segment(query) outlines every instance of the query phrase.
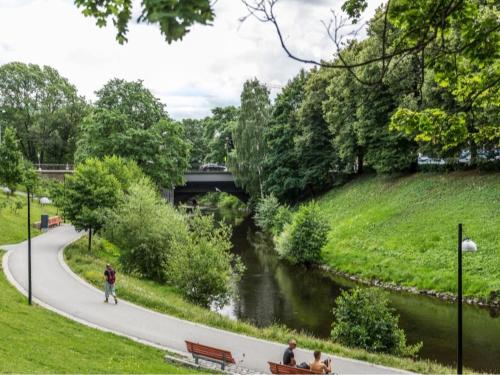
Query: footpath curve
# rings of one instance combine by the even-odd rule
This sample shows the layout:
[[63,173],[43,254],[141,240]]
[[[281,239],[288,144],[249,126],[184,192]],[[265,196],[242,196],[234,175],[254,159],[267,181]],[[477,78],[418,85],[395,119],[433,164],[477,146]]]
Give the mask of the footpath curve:
[[[81,237],[81,233],[76,232],[72,226],[64,225],[32,239],[32,281],[34,301],[39,304],[71,319],[95,328],[115,333],[149,345],[185,354],[185,340],[201,343],[231,350],[238,365],[260,373],[268,373],[267,360],[280,362],[285,345],[280,344],[222,330],[183,320],[155,312],[122,300],[116,305],[103,303],[103,293],[87,283],[73,273],[63,261],[62,252],[67,245]],[[0,246],[8,251],[3,260],[4,269],[10,282],[25,295],[27,288],[27,242],[16,245]],[[363,373],[378,374],[399,374],[408,372],[400,370],[331,355],[333,359],[334,371],[341,374]],[[309,361],[313,351],[296,349],[297,362]]]

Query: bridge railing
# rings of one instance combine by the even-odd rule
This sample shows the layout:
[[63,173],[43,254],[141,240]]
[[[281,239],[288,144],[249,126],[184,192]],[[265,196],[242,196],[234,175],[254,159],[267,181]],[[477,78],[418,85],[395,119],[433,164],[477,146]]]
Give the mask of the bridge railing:
[[39,170],[46,171],[72,171],[73,169],[73,164],[34,164],[35,168]]

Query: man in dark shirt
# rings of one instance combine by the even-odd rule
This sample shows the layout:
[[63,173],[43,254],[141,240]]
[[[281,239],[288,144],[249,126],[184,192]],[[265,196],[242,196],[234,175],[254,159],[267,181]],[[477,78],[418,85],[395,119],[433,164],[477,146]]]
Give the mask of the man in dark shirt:
[[285,365],[292,366],[296,366],[296,362],[293,351],[296,347],[297,346],[296,341],[295,339],[290,339],[288,342],[288,346],[284,353],[283,358],[283,364]]
[[105,301],[103,302],[107,303],[110,295],[114,297],[115,304],[119,303],[118,302],[116,295],[115,288],[116,274],[111,265],[107,264],[104,272],[105,284]]

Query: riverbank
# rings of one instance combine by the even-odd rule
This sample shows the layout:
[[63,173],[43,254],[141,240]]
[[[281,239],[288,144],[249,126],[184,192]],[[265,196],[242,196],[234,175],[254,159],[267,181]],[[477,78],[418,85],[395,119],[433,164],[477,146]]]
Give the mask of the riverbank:
[[329,270],[353,280],[391,289],[431,295],[446,300],[454,300],[456,287],[456,259],[457,223],[464,223],[464,234],[474,239],[478,245],[478,253],[464,253],[464,290],[465,302],[498,307],[500,299],[500,174],[483,174],[476,172],[457,172],[446,174],[419,174],[398,178],[376,177],[364,177],[332,190],[318,199],[319,207],[331,226],[327,243],[322,252],[323,261]]
[[1,259],[4,253],[0,251],[0,328],[0,373],[165,373],[193,373],[195,370],[164,363],[164,351],[140,344],[128,339],[81,325],[36,305],[28,306],[25,298],[7,282],[2,269]]
[[[306,334],[294,331],[283,326],[274,325],[264,328],[258,328],[246,322],[236,321],[217,313],[186,302],[174,289],[154,282],[123,274],[119,271],[119,287],[118,292],[122,298],[153,310],[191,321],[254,337],[285,343],[292,336],[297,338],[301,347],[312,349],[317,349],[342,356],[421,373],[450,373],[452,369],[438,364],[432,361],[416,360],[388,355],[371,353],[361,350],[347,348],[327,340],[321,340]],[[103,241],[97,241],[93,253],[87,252],[84,238],[78,242],[68,247],[65,252],[66,261],[73,271],[94,285],[100,288],[102,281],[101,272],[106,262],[118,265],[119,250]]]

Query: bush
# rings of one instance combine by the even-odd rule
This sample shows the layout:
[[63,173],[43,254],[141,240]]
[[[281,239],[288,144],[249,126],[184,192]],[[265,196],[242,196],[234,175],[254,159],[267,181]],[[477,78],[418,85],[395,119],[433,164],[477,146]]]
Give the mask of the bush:
[[228,302],[233,292],[234,279],[238,277],[243,270],[243,266],[237,257],[230,253],[231,245],[230,239],[231,233],[230,227],[222,223],[216,224],[213,216],[203,216],[198,212],[190,221],[191,229],[187,243],[176,243],[176,247],[169,264],[169,278],[188,300],[196,304],[206,307],[213,305],[221,307]]
[[329,227],[325,220],[322,216],[318,206],[315,202],[301,206],[293,216],[292,222],[284,227],[283,231],[276,241],[278,250],[281,256],[287,257],[294,262],[308,264],[320,262],[321,256],[321,249],[326,244]]
[[272,194],[261,199],[257,204],[254,218],[258,226],[265,231],[273,234],[276,236],[282,232],[286,224],[288,224],[291,220],[292,215],[289,207],[281,205],[276,197]]
[[185,243],[188,239],[188,227],[185,218],[161,198],[150,180],[144,177],[136,183],[130,185],[128,192],[114,209],[108,213],[103,235],[121,249],[120,262],[125,272],[130,273],[136,273],[144,277],[160,282],[166,282],[168,262],[176,243]]
[[347,346],[360,348],[375,352],[382,352],[405,356],[415,355],[422,348],[422,342],[412,346],[407,345],[404,331],[398,327],[399,316],[394,313],[394,309],[388,306],[388,300],[385,292],[372,288],[356,288],[349,291],[344,291],[336,300],[336,306],[333,311],[334,317],[331,334],[332,338],[336,341]]

